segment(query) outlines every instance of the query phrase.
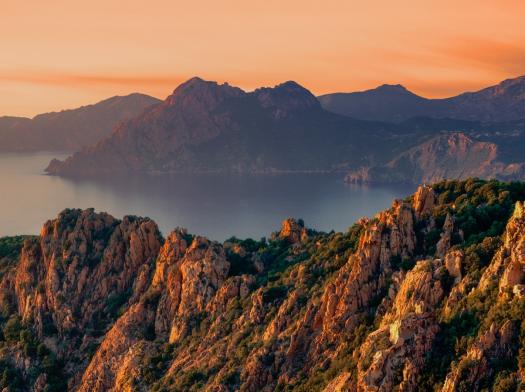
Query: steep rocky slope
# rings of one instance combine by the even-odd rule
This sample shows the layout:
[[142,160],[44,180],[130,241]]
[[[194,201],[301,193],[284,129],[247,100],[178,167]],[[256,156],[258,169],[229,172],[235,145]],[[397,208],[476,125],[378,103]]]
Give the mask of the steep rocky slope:
[[525,118],[525,75],[517,78],[505,80],[498,84],[475,92],[467,92],[453,97],[442,99],[427,99],[416,95],[399,85],[384,85],[374,89],[361,92],[347,93],[337,93],[320,96],[319,99],[324,108],[336,113],[367,120],[402,121],[417,116],[425,116],[439,118],[451,118],[464,120],[487,121],[497,122],[504,121],[521,120]]
[[514,180],[523,178],[525,174],[525,161],[512,161],[496,143],[474,139],[463,133],[455,132],[451,133],[443,133],[405,151],[384,165],[378,166],[365,167],[347,174],[346,181],[352,183],[430,183],[446,179],[465,179],[470,177],[487,178],[497,178],[503,180]]
[[100,141],[110,135],[115,127],[123,121],[136,117],[147,108],[160,102],[158,99],[142,94],[131,94],[126,96],[116,96],[94,104],[74,109],[37,115],[33,119],[18,117],[0,117],[0,151],[28,151],[49,150],[73,151]]
[[[161,244],[162,239],[155,223],[148,219],[125,217],[121,222],[106,214],[97,214],[92,210],[65,210],[57,218],[45,224],[39,237],[26,239],[20,251],[18,264],[6,271],[1,282],[9,288],[3,292],[3,316],[8,318],[3,337],[9,342],[19,342],[13,346],[17,371],[12,375],[24,380],[23,384],[44,383],[43,379],[48,379],[59,390],[64,387],[62,373],[73,375],[85,367],[92,352],[110,325],[115,321],[121,308],[141,296],[149,283],[149,277]],[[3,362],[4,369],[12,369]],[[10,337],[5,331],[12,330]]]
[[301,220],[287,219],[279,232],[262,241],[230,239],[221,245],[177,228],[163,241],[154,223],[147,219],[127,217],[121,221],[92,211],[68,210],[45,225],[39,238],[0,239],[2,325],[3,339],[0,343],[1,386],[17,390],[63,390],[66,379],[69,390],[90,391],[289,391],[448,391],[515,390],[524,381],[525,325],[525,184],[469,180],[444,182],[418,189],[415,195],[394,202],[391,208],[369,219],[363,218],[344,233],[321,233],[305,228]]

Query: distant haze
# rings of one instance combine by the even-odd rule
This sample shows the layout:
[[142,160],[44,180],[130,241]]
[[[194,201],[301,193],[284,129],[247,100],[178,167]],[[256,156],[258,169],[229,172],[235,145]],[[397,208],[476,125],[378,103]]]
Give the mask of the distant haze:
[[292,0],[259,2],[234,0],[189,2],[152,0],[146,3],[135,0],[76,2],[55,0],[48,2],[2,2],[0,30],[0,115],[32,116],[38,113],[76,107],[118,94],[122,95],[137,91],[164,99],[182,81],[196,74],[207,79],[229,82],[247,89],[294,79],[317,94],[368,89],[384,83],[402,84],[419,95],[430,97],[445,97],[467,90],[476,90],[509,77],[525,74],[525,4],[522,0],[408,1],[376,1],[372,2],[333,0],[321,2]]

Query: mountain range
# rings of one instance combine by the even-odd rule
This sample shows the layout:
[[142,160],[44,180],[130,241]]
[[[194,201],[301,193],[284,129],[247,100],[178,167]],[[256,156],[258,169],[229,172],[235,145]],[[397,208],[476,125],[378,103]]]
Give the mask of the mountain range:
[[0,238],[0,389],[12,392],[75,391],[79,392],[240,391],[250,392],[291,391],[303,392],[428,391],[455,392],[518,391],[525,381],[525,183],[472,180],[448,181],[420,187],[415,194],[393,202],[392,207],[372,217],[359,220],[345,232],[323,233],[308,229],[301,220],[286,219],[278,231],[260,240],[230,238],[222,244],[177,228],[164,238],[152,219],[129,216],[120,219],[92,210],[67,209],[44,224],[39,236]]
[[194,78],[179,86],[166,100],[116,128],[111,136],[78,152],[63,162],[53,160],[47,169],[48,173],[62,175],[91,175],[103,172],[226,172],[249,173],[330,172],[345,173],[349,182],[416,182],[434,181],[444,178],[465,178],[472,176],[486,178],[517,179],[523,177],[524,160],[520,151],[525,145],[525,123],[519,119],[525,107],[521,93],[525,79],[519,78],[475,93],[463,94],[449,101],[447,114],[454,117],[442,117],[443,112],[422,111],[432,104],[399,87],[381,87],[370,92],[351,94],[350,102],[360,102],[358,110],[366,120],[349,117],[350,112],[335,114],[327,96],[317,98],[305,88],[292,81],[269,88],[262,88],[247,92],[232,86]]
[[158,99],[142,94],[135,93],[125,96],[117,96],[107,99],[95,104],[74,109],[48,113],[38,115],[31,119],[23,117],[0,117],[0,151],[75,151],[99,141],[110,135],[114,127],[124,120],[132,118],[138,115],[147,108],[160,102]]
[[377,150],[382,146],[387,150],[396,151],[396,145],[401,146],[401,140],[391,141],[396,127],[390,124],[357,120],[329,112],[323,109],[314,95],[295,82],[286,82],[273,88],[261,88],[249,93],[229,85],[193,78],[180,86],[163,102],[117,128],[110,137],[93,146],[78,152],[64,162],[53,161],[47,171],[53,174],[74,174],[97,173],[104,171],[187,172],[309,172],[342,171],[369,162],[363,152],[369,150],[371,141]]
[[259,173],[313,173],[338,172],[350,182],[407,182],[418,183],[448,178],[464,178],[471,176],[509,180],[523,178],[525,137],[525,77],[519,77],[479,91],[445,99],[424,99],[399,86],[385,85],[365,92],[331,94],[318,97],[291,80],[271,88],[260,88],[250,92],[229,85],[193,78],[182,84],[164,101],[139,94],[113,98],[82,108],[37,116],[33,119],[0,117],[0,151],[73,150],[77,152],[63,162],[55,160],[48,165],[47,172],[56,175],[79,176],[118,172],[145,172],[154,173],[177,172],[208,173],[212,172]]
[[333,112],[360,119],[399,122],[413,117],[422,116],[437,118],[450,118],[464,120],[490,122],[497,122],[521,120],[525,119],[525,76],[506,80],[497,85],[486,88],[476,92],[469,92],[445,99],[429,99],[421,97],[411,92],[401,85],[383,85],[375,89],[360,92],[327,94],[318,98],[324,108]]

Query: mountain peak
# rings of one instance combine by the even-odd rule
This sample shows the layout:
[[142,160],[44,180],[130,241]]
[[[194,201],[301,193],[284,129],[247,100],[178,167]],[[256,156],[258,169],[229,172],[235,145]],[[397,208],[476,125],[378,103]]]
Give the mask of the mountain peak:
[[279,89],[298,90],[308,91],[307,89],[302,86],[298,83],[292,80],[289,80],[275,86],[274,89]]
[[296,82],[294,81],[287,81],[272,88],[267,87],[258,89],[253,92],[263,107],[270,108],[274,108],[279,112],[276,116],[282,117],[289,113],[289,112],[320,108],[320,105],[316,97],[308,90]]
[[172,95],[167,98],[165,105],[170,106],[176,104],[185,105],[194,105],[198,103],[205,105],[211,108],[215,106],[226,98],[242,96],[246,93],[239,88],[230,86],[228,83],[219,84],[214,81],[207,81],[198,77],[193,77],[180,85],[175,89]]
[[377,88],[396,90],[401,91],[407,91],[407,90],[403,85],[399,84],[390,84],[386,83],[381,85]]
[[182,83],[174,90],[174,94],[178,93],[205,89],[216,88],[233,88],[227,83],[219,84],[215,81],[208,81],[203,79],[199,77],[193,77]]
[[[125,95],[117,95],[103,100],[95,104],[83,106],[78,109],[80,109],[88,107],[92,107],[96,106],[107,105],[110,107],[115,106],[136,104],[139,103],[143,104],[146,107],[163,102],[157,98],[141,93],[135,92]],[[39,116],[45,115],[48,113],[43,113],[45,114],[35,116],[35,118]]]
[[194,76],[187,80],[185,83],[201,83],[206,82],[205,80],[198,76]]
[[409,94],[413,94],[407,88],[400,84],[383,84],[374,89],[375,91],[379,91],[387,93],[394,93]]
[[111,135],[115,127],[123,122],[137,117],[152,107],[161,103],[159,99],[139,93],[134,93],[127,95],[115,96],[90,104],[71,109],[67,109],[39,114],[31,118],[0,117],[0,150],[5,151],[74,151],[93,144]]

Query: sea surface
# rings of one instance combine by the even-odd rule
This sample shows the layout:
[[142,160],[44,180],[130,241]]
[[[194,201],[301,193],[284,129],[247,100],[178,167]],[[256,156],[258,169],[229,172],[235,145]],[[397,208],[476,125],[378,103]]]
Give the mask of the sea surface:
[[344,184],[341,175],[262,175],[256,176],[234,175],[132,175],[83,179],[71,179],[45,175],[43,170],[52,158],[64,158],[66,154],[48,153],[38,153],[10,154],[0,153],[0,236],[20,234],[37,234],[45,221],[54,217],[65,208],[94,208],[98,211],[105,211],[120,219],[125,215],[148,216],[156,221],[165,236],[176,226],[187,228],[190,233],[204,235],[214,240],[222,241],[232,236],[258,239],[278,229],[282,220],[288,217],[302,218],[308,227],[324,231],[344,231],[362,216],[372,216],[379,211],[390,206],[394,198],[404,197],[415,190],[409,187],[360,186]]

